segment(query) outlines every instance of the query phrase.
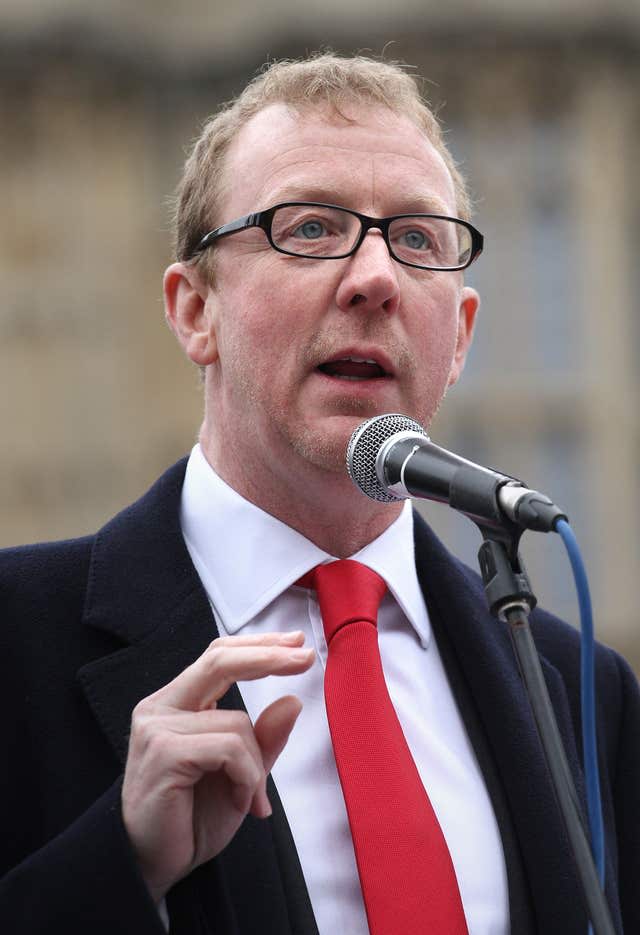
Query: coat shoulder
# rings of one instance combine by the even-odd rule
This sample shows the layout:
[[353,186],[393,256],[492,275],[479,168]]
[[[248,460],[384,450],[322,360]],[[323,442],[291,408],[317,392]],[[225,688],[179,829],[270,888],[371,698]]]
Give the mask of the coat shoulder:
[[14,609],[24,619],[28,613],[34,614],[39,604],[43,604],[50,608],[52,600],[56,603],[69,598],[75,593],[79,582],[86,582],[89,568],[94,537],[87,536],[81,538],[24,545],[0,550],[0,601],[5,617],[12,617]]

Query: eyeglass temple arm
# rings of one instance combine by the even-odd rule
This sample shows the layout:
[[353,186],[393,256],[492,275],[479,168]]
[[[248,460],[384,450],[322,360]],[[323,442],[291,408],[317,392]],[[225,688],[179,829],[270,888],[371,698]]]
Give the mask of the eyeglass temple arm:
[[260,226],[264,212],[260,212],[244,216],[209,232],[204,236],[197,246],[196,252],[199,252],[207,248],[215,239],[253,226]]

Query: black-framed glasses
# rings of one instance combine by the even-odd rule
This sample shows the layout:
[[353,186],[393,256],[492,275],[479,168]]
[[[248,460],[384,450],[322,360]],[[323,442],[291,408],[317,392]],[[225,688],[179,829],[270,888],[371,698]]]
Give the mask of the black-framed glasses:
[[286,255],[315,259],[342,259],[354,254],[361,245],[368,231],[373,228],[380,230],[392,257],[403,265],[436,271],[453,271],[465,269],[479,256],[483,247],[483,236],[471,224],[458,218],[431,214],[405,214],[382,218],[370,217],[339,206],[313,202],[285,202],[262,211],[246,215],[207,233],[195,247],[192,257],[196,257],[222,237],[254,227],[264,229],[271,247]]

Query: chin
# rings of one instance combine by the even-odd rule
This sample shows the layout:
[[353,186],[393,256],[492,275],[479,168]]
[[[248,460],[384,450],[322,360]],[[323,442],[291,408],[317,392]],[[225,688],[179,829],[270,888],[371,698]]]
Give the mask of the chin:
[[433,407],[428,400],[426,406],[402,405],[381,408],[369,399],[356,399],[346,396],[341,405],[335,405],[334,412],[317,416],[295,427],[288,425],[286,433],[288,445],[307,463],[323,471],[348,478],[346,463],[346,451],[353,431],[368,419],[391,412],[398,412],[416,420],[426,427],[433,416]]
[[300,432],[290,439],[293,450],[308,463],[324,471],[347,478],[346,459],[347,448],[352,432],[367,418],[371,416],[370,412],[350,415],[342,414],[323,421],[321,425],[315,427],[307,426],[303,427]]
[[347,477],[346,462],[346,450],[350,433],[345,442],[327,438],[310,437],[297,438],[294,444],[294,449],[306,462],[326,472]]

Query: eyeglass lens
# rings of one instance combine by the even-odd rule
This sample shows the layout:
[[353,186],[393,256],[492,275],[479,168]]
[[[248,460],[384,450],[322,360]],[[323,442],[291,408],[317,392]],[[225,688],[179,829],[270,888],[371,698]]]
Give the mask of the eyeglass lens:
[[[295,205],[278,208],[272,219],[271,236],[274,244],[285,251],[303,256],[333,258],[349,253],[360,236],[361,223],[358,217],[345,210],[328,207]],[[389,242],[392,254],[398,259],[419,266],[445,268],[456,268],[466,263],[472,248],[471,234],[464,225],[448,219],[412,216],[395,219],[389,226]]]

